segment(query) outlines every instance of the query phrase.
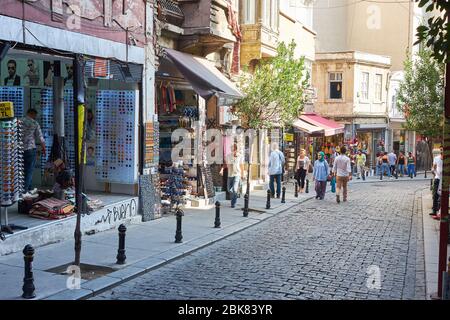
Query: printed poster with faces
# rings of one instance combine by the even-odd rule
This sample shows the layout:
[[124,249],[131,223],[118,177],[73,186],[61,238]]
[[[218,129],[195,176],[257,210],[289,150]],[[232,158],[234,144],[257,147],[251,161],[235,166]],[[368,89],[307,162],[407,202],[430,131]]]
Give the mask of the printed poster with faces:
[[21,58],[17,58],[10,55],[6,55],[6,57],[2,60],[1,65],[1,69],[0,76],[1,86],[43,86],[44,82],[43,79],[43,60]]

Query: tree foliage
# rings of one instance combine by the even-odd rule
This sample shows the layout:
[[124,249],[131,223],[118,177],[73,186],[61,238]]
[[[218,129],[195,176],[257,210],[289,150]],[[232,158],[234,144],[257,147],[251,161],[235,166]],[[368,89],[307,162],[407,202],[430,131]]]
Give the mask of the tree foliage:
[[262,61],[255,69],[254,73],[245,75],[241,79],[240,86],[245,96],[237,105],[234,112],[241,120],[246,127],[257,129],[266,128],[272,128],[275,124],[282,126],[291,122],[296,118],[303,109],[306,97],[305,91],[308,86],[309,75],[306,74],[303,57],[298,59],[294,58],[294,53],[296,45],[293,40],[288,46],[284,42],[280,43],[277,49],[277,55],[273,58]]
[[405,127],[409,130],[415,131],[423,135],[430,137],[436,137],[442,135],[444,99],[443,93],[444,79],[444,66],[433,58],[433,54],[430,49],[420,49],[415,60],[408,57],[404,64],[405,76],[404,80],[400,86],[397,98],[397,105],[405,113],[406,123]]
[[440,62],[450,62],[450,55],[447,54],[449,49],[449,34],[447,31],[450,27],[448,20],[448,16],[450,9],[450,2],[447,0],[416,0],[421,8],[426,7],[426,12],[438,12],[442,14],[431,16],[425,24],[418,27],[416,36],[419,38],[415,44],[423,42],[427,45],[426,46],[432,49],[432,54],[433,58]]

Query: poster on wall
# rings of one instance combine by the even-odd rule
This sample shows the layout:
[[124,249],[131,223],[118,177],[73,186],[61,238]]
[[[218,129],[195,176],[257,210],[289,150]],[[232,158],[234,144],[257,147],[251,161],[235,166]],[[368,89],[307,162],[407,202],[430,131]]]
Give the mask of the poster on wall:
[[[0,67],[0,80],[2,86],[44,86],[51,87],[54,75],[54,61],[45,61],[37,59],[22,57],[18,57],[11,55],[6,55],[2,61]],[[73,69],[72,62],[64,63],[66,62],[61,62],[61,75],[64,79],[64,85],[73,85]]]
[[0,72],[1,85],[8,86],[43,86],[43,81],[42,73],[43,68],[42,61],[33,59],[22,58],[18,58],[11,56],[7,55],[2,61],[1,66],[1,74]]

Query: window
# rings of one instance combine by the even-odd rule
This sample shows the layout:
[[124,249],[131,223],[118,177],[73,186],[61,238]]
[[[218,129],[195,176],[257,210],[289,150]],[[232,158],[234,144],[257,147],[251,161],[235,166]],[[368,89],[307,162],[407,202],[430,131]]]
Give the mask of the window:
[[256,0],[245,0],[244,15],[244,23],[247,24],[254,24],[255,22],[255,16]]
[[270,24],[272,29],[274,30],[278,30],[278,26],[279,8],[279,1],[277,0],[271,0],[271,22]]
[[263,15],[262,13],[263,19],[263,25],[268,26],[270,26],[270,19],[271,15],[270,14],[271,4],[271,0],[263,0]]
[[369,97],[369,73],[365,72],[362,72],[361,87],[361,99],[367,101]]
[[278,30],[278,26],[279,6],[279,0],[263,0],[263,15],[262,13],[263,19],[263,25],[269,27],[274,30]]
[[342,72],[335,72],[333,73],[329,73],[329,95],[330,99],[342,99],[342,82],[343,84],[342,77]]
[[375,97],[376,101],[382,101],[382,74],[376,74],[375,79]]

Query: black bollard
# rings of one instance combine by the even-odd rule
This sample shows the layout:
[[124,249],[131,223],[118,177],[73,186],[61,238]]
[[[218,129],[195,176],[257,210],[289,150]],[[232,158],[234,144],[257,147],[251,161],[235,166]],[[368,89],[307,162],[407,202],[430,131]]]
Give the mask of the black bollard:
[[216,212],[215,219],[214,227],[216,228],[220,228],[221,224],[220,217],[220,202],[218,201],[216,201],[215,206],[216,210],[214,211]]
[[307,179],[306,182],[306,186],[305,193],[309,193],[309,179]]
[[126,259],[125,248],[125,241],[126,231],[127,229],[125,225],[123,224],[122,224],[118,227],[119,235],[119,245],[116,264],[125,264]]
[[284,185],[282,188],[282,194],[281,203],[285,203],[286,202],[285,199],[286,188]]
[[270,209],[271,205],[270,202],[271,196],[271,192],[269,188],[267,191],[267,196],[266,209]]
[[295,182],[295,191],[294,196],[297,197],[298,197],[298,184],[299,183]]
[[243,215],[244,217],[248,217],[249,211],[249,199],[248,194],[245,194],[244,199],[244,204]]
[[26,299],[32,299],[36,297],[35,292],[34,280],[33,275],[32,268],[32,264],[34,256],[34,248],[30,245],[29,244],[25,246],[23,250],[25,267],[25,272],[22,297]]
[[176,218],[177,222],[175,239],[175,243],[182,243],[182,221],[183,211],[179,208],[177,208],[176,213]]
[[424,177],[426,180],[427,176],[427,170],[425,170]]

